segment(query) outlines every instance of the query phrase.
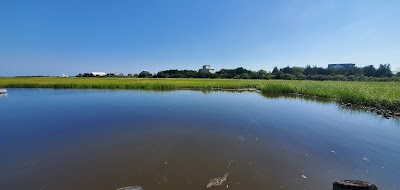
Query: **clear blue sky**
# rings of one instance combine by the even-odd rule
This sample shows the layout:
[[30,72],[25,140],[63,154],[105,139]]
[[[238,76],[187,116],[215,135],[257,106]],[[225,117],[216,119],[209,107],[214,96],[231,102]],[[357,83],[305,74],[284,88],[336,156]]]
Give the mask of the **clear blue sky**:
[[400,67],[400,0],[325,0],[321,1],[311,0],[195,0],[93,0],[89,1],[79,0],[0,0],[0,76],[15,75],[49,75],[72,74],[95,71],[135,73],[145,70],[152,72],[169,69],[198,69],[204,64],[211,64],[215,69],[243,67],[254,70],[270,70],[274,67],[315,65],[325,67],[330,63],[352,62],[360,66],[372,64],[376,66],[383,63],[391,63],[393,71]]

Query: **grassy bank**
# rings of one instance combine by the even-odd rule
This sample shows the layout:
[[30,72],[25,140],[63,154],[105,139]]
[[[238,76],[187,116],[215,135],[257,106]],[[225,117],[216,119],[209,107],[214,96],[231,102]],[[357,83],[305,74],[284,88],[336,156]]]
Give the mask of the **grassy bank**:
[[16,78],[0,78],[0,86],[7,88],[78,88],[83,89],[87,88],[104,89],[132,89],[155,90],[201,89],[211,89],[215,88],[228,89],[256,88],[267,93],[295,93],[326,98],[331,98],[339,101],[368,106],[376,106],[382,108],[400,111],[400,82],[352,82],[330,81],[300,81],[266,80],[245,80],[223,79],[149,79],[127,78],[46,78],[42,77],[24,78]]

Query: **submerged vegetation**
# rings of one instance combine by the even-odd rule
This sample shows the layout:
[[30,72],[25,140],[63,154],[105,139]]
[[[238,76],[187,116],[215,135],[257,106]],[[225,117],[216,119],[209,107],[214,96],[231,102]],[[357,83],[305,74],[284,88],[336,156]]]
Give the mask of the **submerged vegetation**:
[[7,88],[68,88],[87,89],[91,88],[96,89],[129,89],[158,90],[201,89],[235,89],[254,88],[266,93],[286,94],[291,93],[333,99],[337,101],[367,106],[375,106],[375,107],[400,111],[400,82],[360,82],[328,81],[284,80],[252,80],[230,79],[167,79],[145,78],[67,78],[45,77],[10,77],[8,78],[0,78],[0,86]]

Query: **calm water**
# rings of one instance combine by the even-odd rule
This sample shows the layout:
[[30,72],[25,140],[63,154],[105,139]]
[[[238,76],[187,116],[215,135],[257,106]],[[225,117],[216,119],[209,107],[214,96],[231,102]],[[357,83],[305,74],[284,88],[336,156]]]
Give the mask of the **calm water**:
[[369,113],[349,110],[333,104],[292,98],[268,98],[256,93],[246,92],[241,93],[223,92],[204,93],[195,91],[155,92],[134,91],[27,89],[9,89],[9,95],[0,97],[0,189],[45,189],[54,190],[79,189],[114,190],[121,187],[140,184],[145,190],[160,189],[166,190],[189,189],[205,189],[206,184],[212,179],[229,173],[227,180],[222,186],[213,189],[248,189],[289,189],[293,190],[314,189],[330,189],[334,180],[345,179],[359,179],[374,182],[381,189],[400,189],[400,123],[393,119],[386,119]]

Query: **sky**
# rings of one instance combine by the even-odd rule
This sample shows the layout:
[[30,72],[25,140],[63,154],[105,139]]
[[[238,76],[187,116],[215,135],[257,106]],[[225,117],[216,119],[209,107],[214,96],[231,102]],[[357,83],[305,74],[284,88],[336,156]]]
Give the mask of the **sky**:
[[87,0],[0,0],[0,76],[33,75],[48,75],[75,74],[95,71],[125,73],[138,73],[144,69],[154,73],[162,70],[175,69],[197,70],[207,63],[217,70],[241,67],[253,70],[263,69],[269,71],[274,67],[314,65],[324,67],[332,63],[354,63],[358,66],[373,65],[377,67],[381,64],[390,63],[394,71],[400,69],[400,1],[396,0],[261,0]]

